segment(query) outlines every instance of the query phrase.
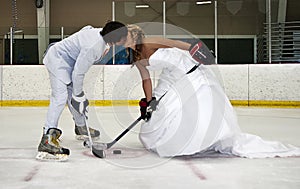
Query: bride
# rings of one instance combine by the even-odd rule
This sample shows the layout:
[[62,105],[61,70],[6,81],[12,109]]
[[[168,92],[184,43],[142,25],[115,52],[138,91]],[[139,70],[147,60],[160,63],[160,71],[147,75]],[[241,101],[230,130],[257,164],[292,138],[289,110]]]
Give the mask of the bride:
[[[279,142],[265,141],[259,137],[251,134],[242,133],[239,128],[235,112],[230,102],[210,68],[210,66],[202,65],[194,67],[199,63],[193,59],[188,50],[191,44],[179,41],[161,38],[154,38],[146,37],[142,29],[135,25],[128,25],[128,34],[127,41],[125,45],[133,50],[134,65],[138,68],[142,79],[142,85],[145,96],[144,100],[148,106],[154,97],[159,101],[155,111],[152,112],[151,119],[147,120],[142,124],[139,136],[142,143],[147,149],[157,153],[161,157],[170,157],[186,155],[193,155],[210,151],[248,158],[280,157],[300,155],[300,149],[291,145],[285,145]],[[161,72],[157,86],[153,90],[149,71],[157,71],[161,69]]]

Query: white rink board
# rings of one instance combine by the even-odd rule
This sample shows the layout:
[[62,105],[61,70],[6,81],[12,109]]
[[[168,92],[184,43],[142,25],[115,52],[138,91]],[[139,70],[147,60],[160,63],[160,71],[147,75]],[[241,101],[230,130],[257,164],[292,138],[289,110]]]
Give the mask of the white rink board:
[[[212,68],[224,87],[226,93],[230,100],[270,100],[293,101],[300,101],[300,64],[266,64],[262,65],[213,65]],[[130,65],[94,65],[86,75],[84,88],[90,100],[135,100],[140,99],[143,94],[141,83],[141,79],[137,68]],[[1,100],[48,100],[50,95],[50,85],[47,71],[44,65],[11,66],[10,65],[0,66],[1,76]],[[159,72],[151,72],[151,76],[153,80],[154,86],[159,76]]]

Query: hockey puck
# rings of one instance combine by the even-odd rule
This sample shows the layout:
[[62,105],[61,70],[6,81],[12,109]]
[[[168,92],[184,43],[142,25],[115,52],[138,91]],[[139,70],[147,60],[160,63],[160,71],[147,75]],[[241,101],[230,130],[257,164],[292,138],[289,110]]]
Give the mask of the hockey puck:
[[89,141],[85,141],[84,140],[83,145],[85,148],[90,148],[90,146],[91,146]]
[[121,154],[121,150],[113,150],[113,154]]

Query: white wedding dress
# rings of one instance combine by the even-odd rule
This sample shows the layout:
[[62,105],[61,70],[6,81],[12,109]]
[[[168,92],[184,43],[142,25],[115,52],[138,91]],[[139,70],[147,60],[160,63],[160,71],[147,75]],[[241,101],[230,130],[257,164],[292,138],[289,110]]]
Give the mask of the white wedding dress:
[[235,112],[230,102],[212,71],[207,67],[203,65],[199,66],[195,71],[187,74],[197,63],[191,57],[187,51],[180,50],[176,48],[159,49],[150,57],[149,62],[148,70],[153,71],[162,70],[157,86],[154,90],[153,94],[157,99],[161,99],[150,120],[142,124],[140,132],[140,140],[146,148],[157,153],[161,157],[170,157],[186,155],[192,155],[214,151],[229,155],[252,158],[295,156],[300,156],[300,149],[291,145],[287,145],[277,142],[264,141],[258,136],[242,133],[239,128]]

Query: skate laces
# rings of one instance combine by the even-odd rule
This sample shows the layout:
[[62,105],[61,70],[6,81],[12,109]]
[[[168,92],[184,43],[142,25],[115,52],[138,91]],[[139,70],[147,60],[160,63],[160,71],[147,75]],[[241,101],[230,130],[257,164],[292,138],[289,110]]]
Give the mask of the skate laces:
[[59,148],[60,148],[59,141],[60,141],[59,138],[61,135],[61,131],[58,129],[51,129],[50,131],[49,129],[50,140],[52,144]]
[[60,148],[59,142],[60,140],[59,139],[52,136],[51,137],[51,143],[55,145],[56,147]]
[[[88,134],[87,129],[84,125],[83,127],[80,127],[79,132],[80,130],[80,134],[87,135]],[[95,129],[91,128],[89,128],[89,130],[92,135],[95,134]]]

